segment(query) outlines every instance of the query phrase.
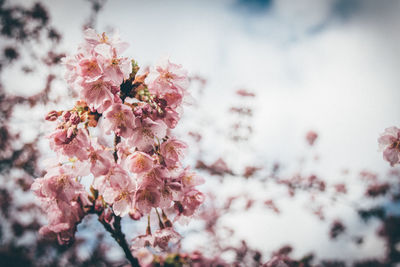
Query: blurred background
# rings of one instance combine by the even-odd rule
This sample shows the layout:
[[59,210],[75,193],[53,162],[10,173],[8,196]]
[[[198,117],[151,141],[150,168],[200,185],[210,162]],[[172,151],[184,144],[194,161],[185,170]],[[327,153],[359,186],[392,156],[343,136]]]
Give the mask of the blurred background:
[[[124,55],[133,58],[143,67],[151,65],[166,56],[185,67],[191,76],[190,100],[175,134],[190,144],[187,154],[187,163],[197,168],[206,181],[202,188],[209,196],[197,220],[179,229],[183,236],[181,250],[188,253],[198,250],[210,258],[219,257],[228,263],[243,266],[256,266],[278,256],[321,266],[389,266],[400,260],[399,210],[399,168],[391,168],[378,150],[377,138],[387,127],[400,125],[400,89],[400,2],[395,0],[309,0],[293,1],[283,0],[157,1],[87,0],[52,1],[0,0],[1,35],[0,82],[0,158],[1,222],[0,263],[16,259],[15,266],[61,266],[98,264],[113,265],[121,261],[121,253],[96,221],[88,218],[80,225],[76,243],[68,248],[57,246],[54,242],[40,239],[36,231],[44,221],[29,190],[30,182],[43,174],[43,159],[51,156],[45,136],[50,128],[43,119],[48,110],[72,107],[74,97],[63,78],[64,68],[59,60],[65,55],[75,53],[77,47],[83,40],[83,29],[91,26],[99,32],[119,31],[122,39],[131,45]],[[144,226],[127,220],[124,224],[128,239],[145,230]],[[94,232],[100,236],[96,241],[91,240]]]

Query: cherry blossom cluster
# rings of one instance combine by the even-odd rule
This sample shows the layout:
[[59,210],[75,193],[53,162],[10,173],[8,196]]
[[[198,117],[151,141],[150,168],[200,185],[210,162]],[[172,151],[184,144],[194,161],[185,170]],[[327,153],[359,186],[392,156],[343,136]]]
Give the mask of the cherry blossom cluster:
[[388,161],[392,167],[400,163],[400,129],[396,127],[393,126],[385,129],[384,133],[382,133],[378,140],[379,146],[380,148],[383,152],[383,156],[384,160]]
[[[45,120],[57,122],[57,127],[49,136],[50,148],[57,153],[57,158],[48,168],[43,178],[37,178],[31,187],[47,213],[49,224],[39,231],[44,234],[56,236],[61,244],[65,244],[72,240],[78,224],[87,213],[98,214],[103,223],[112,224],[116,217],[129,217],[134,220],[138,220],[145,216],[148,220],[146,234],[135,238],[131,248],[134,255],[140,252],[141,248],[148,246],[164,251],[170,243],[178,242],[181,236],[173,229],[173,222],[185,220],[194,214],[204,199],[204,195],[195,188],[205,181],[182,163],[187,144],[169,134],[179,121],[183,102],[189,83],[186,71],[179,65],[166,60],[139,75],[137,63],[120,55],[129,46],[116,35],[109,37],[104,33],[100,35],[90,28],[84,32],[85,42],[80,46],[76,55],[63,59],[67,69],[66,79],[71,88],[79,93],[79,100],[71,110],[49,112]],[[150,217],[151,212],[158,217],[158,230],[151,232]],[[89,183],[85,185],[85,179],[89,179]]]

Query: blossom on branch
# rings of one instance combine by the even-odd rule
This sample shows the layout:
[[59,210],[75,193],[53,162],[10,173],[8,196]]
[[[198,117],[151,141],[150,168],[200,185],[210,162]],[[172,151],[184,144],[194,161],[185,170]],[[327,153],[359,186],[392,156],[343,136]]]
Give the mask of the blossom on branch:
[[[121,56],[127,45],[116,35],[110,37],[105,34],[97,34],[93,29],[87,29],[84,34],[86,42],[79,46],[77,53],[64,59],[67,70],[66,79],[70,86],[79,93],[80,99],[72,109],[64,111],[52,111],[46,116],[46,120],[58,123],[53,133],[49,136],[51,148],[58,156],[43,178],[39,178],[32,184],[32,189],[41,202],[43,209],[47,212],[48,224],[39,231],[43,234],[57,237],[61,244],[66,244],[72,241],[78,225],[86,214],[90,213],[99,215],[99,220],[121,246],[131,263],[135,262],[136,255],[142,263],[148,264],[154,257],[143,250],[147,245],[158,251],[167,250],[170,244],[177,244],[181,237],[174,229],[172,222],[191,217],[204,201],[204,195],[195,187],[205,182],[197,174],[184,167],[182,162],[187,145],[175,137],[169,136],[170,130],[176,126],[181,114],[183,99],[187,92],[189,82],[186,71],[179,65],[167,60],[152,68],[150,72],[139,76],[137,63]],[[138,221],[143,217],[148,219],[146,234],[133,239],[131,255],[120,225],[122,216]],[[151,233],[150,217],[156,214],[159,220],[158,229]],[[90,192],[87,192],[81,181],[83,177],[92,177]],[[110,145],[103,134],[114,136],[114,143]]]

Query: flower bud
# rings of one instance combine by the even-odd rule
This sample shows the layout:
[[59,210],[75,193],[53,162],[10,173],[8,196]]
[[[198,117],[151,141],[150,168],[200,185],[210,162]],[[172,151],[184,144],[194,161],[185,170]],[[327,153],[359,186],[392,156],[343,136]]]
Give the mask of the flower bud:
[[72,124],[76,125],[80,123],[80,118],[78,114],[78,113],[74,112],[70,117],[69,120]]
[[59,116],[57,111],[53,110],[54,111],[51,111],[46,115],[45,120],[51,121],[55,121],[58,117]]

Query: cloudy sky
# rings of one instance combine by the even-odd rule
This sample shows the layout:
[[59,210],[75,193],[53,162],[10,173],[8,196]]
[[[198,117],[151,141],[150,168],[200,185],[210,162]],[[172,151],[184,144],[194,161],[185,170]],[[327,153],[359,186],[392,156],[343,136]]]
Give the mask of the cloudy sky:
[[[377,150],[376,139],[386,126],[399,125],[399,68],[400,38],[398,34],[400,23],[398,13],[400,6],[399,1],[348,1],[330,0],[326,1],[310,0],[294,1],[169,1],[131,1],[113,0],[106,3],[98,18],[97,31],[117,29],[123,38],[132,45],[126,54],[133,57],[142,65],[151,65],[164,55],[184,65],[190,73],[204,76],[208,82],[202,103],[212,115],[202,117],[224,130],[228,115],[229,107],[235,104],[234,93],[240,87],[255,92],[258,96],[251,106],[255,108],[255,115],[252,122],[255,130],[251,145],[258,148],[252,154],[262,161],[266,159],[294,159],[301,154],[303,136],[308,129],[316,130],[321,136],[319,147],[323,159],[331,168],[344,168],[348,167],[384,170],[386,166]],[[43,1],[50,6],[53,21],[64,34],[64,48],[71,53],[82,39],[81,29],[89,11],[89,3],[81,1],[49,1]],[[232,149],[222,139],[217,144],[224,150]]]
[[[237,0],[133,1],[109,0],[99,14],[96,27],[98,31],[119,30],[122,38],[132,44],[126,54],[136,59],[140,65],[149,65],[157,62],[159,58],[166,56],[183,65],[192,75],[200,75],[208,80],[203,97],[194,100],[198,109],[188,107],[180,130],[197,129],[205,134],[203,146],[207,159],[211,161],[223,154],[231,166],[242,166],[246,163],[262,165],[278,160],[283,162],[287,168],[296,168],[300,157],[307,153],[303,135],[309,130],[315,130],[321,135],[315,152],[322,159],[312,168],[328,180],[343,179],[339,174],[345,167],[356,173],[363,168],[385,173],[389,165],[381,159],[376,140],[384,128],[394,125],[400,126],[399,88],[400,52],[400,1],[349,0],[253,1]],[[320,245],[320,253],[328,257],[332,255],[332,247],[321,245],[328,242],[325,238],[326,229],[318,227],[298,211],[288,208],[289,214],[276,219],[257,214],[249,215],[247,222],[239,220],[241,225],[252,221],[259,221],[260,231],[247,232],[245,227],[238,226],[239,234],[250,237],[252,244],[268,249],[293,239],[303,253]],[[62,1],[45,0],[52,14],[52,20],[63,35],[63,48],[70,52],[74,51],[82,39],[82,26],[90,9],[89,3],[77,0]],[[244,145],[229,143],[227,129],[233,119],[228,107],[240,104],[234,93],[239,88],[245,88],[258,96],[247,104],[254,108],[254,116],[250,122],[254,129],[250,141]],[[335,253],[345,258],[354,258],[355,249],[345,242],[336,244]],[[373,239],[362,248],[365,253],[379,254],[383,251]],[[244,189],[241,184],[232,183],[229,188],[233,190],[253,190],[258,185],[249,185]],[[356,219],[344,208],[340,214],[349,216],[349,223]],[[287,222],[298,220],[296,226]],[[266,239],[259,240],[260,232]],[[256,220],[250,216],[258,216]],[[275,230],[284,227],[282,231]]]

